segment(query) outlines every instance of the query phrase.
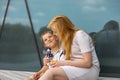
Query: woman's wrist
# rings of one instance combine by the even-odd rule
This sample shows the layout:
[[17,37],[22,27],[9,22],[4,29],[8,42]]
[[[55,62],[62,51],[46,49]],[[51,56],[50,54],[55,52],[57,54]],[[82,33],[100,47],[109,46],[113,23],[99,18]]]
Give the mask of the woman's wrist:
[[64,66],[71,66],[71,61],[70,60],[66,60],[64,64]]

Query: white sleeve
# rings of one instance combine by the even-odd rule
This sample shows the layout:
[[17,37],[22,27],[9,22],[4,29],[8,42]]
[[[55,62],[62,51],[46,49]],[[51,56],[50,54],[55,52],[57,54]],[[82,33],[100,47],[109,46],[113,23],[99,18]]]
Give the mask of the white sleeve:
[[83,53],[87,52],[92,51],[92,43],[90,42],[92,42],[90,37],[86,32],[82,31],[78,31],[78,33],[76,35],[77,42],[81,51],[81,53]]

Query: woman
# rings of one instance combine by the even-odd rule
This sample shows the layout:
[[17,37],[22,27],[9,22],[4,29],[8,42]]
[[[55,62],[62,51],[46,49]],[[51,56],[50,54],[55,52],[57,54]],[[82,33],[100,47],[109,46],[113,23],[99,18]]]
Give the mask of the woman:
[[[44,47],[47,47],[51,48],[51,51],[53,55],[53,59],[54,61],[57,60],[55,61],[61,60],[65,60],[65,55],[64,57],[63,51],[60,47],[59,45],[59,41],[56,35],[53,35],[53,32],[49,29],[46,27],[44,27],[39,30],[41,30],[41,34],[40,32],[41,39],[43,43]],[[44,63],[43,61],[44,65],[41,70],[32,75],[30,78],[26,79],[27,80],[38,80],[38,78],[40,78],[49,67],[50,65],[47,64],[50,62],[49,56],[48,58],[47,54],[44,58]]]
[[99,67],[99,63],[92,40],[88,34],[82,30],[76,28],[72,23],[66,16],[62,15],[57,15],[59,16],[55,16],[50,22],[48,26],[54,33],[54,34],[58,36],[61,42],[61,45],[64,50],[65,50],[66,54],[66,60],[64,61],[57,61],[54,65],[53,64],[54,68],[47,70],[44,75],[38,80],[97,80],[99,73],[100,69]]

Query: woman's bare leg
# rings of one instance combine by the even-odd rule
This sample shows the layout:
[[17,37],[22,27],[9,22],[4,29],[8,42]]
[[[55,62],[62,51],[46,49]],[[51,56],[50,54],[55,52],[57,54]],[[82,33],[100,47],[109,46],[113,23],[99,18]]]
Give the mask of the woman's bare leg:
[[63,69],[59,67],[55,67],[57,68],[52,68],[47,70],[42,77],[37,80],[68,80],[68,79]]

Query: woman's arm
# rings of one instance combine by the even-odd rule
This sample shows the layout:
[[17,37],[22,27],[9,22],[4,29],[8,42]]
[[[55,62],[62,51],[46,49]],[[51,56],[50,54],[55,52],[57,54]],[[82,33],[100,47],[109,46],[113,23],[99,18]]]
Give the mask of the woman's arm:
[[69,60],[61,61],[57,61],[55,65],[54,63],[54,66],[72,66],[86,68],[90,68],[92,65],[92,56],[91,52],[87,52],[82,54],[83,58],[82,59],[74,60],[75,61]]
[[68,65],[73,66],[85,68],[90,68],[92,65],[92,56],[91,52],[87,52],[83,54],[82,53],[83,58],[78,60],[70,61],[72,60],[66,60],[64,64],[64,65]]

